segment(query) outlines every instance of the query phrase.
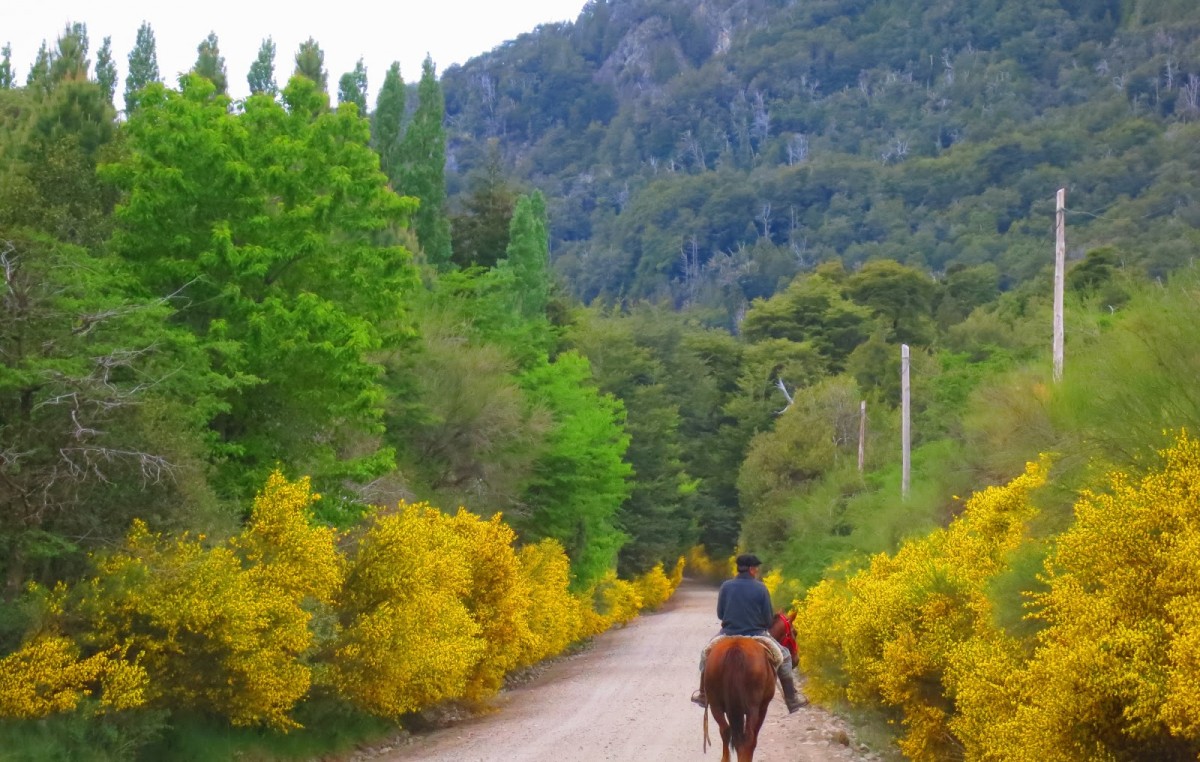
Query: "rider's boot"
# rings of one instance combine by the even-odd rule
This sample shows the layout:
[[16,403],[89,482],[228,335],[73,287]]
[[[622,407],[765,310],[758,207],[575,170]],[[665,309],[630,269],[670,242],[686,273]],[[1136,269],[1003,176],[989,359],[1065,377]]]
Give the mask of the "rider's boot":
[[707,703],[703,681],[703,671],[701,671],[701,677],[700,688],[692,694],[691,699],[692,702],[702,707],[707,707]]
[[790,665],[787,661],[781,664],[777,670],[777,674],[782,687],[785,701],[789,714],[797,711],[809,703],[807,699],[803,698],[798,695]]

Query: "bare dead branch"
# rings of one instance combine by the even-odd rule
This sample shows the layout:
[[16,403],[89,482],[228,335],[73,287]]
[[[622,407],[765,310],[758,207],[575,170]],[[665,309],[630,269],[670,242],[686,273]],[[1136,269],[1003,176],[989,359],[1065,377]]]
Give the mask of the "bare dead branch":
[[148,484],[160,484],[166,478],[173,479],[177,466],[161,456],[143,452],[101,447],[71,447],[59,449],[59,453],[71,476],[76,479],[86,477],[89,472],[104,483],[110,482],[101,468],[102,464],[111,464],[121,461],[130,461],[137,465],[140,471],[144,486]]
[[4,450],[0,450],[0,470],[19,464],[21,460],[35,454],[35,450],[18,451],[12,448],[9,448]]
[[77,416],[78,412],[78,408],[71,410],[70,416],[75,429],[72,433],[73,438],[77,440],[81,440],[85,437],[101,435],[103,432],[86,426],[79,421]]
[[794,403],[794,399],[791,393],[787,389],[785,384],[782,378],[776,378],[776,386],[782,391],[788,403],[782,410],[777,411],[777,415],[786,412]]

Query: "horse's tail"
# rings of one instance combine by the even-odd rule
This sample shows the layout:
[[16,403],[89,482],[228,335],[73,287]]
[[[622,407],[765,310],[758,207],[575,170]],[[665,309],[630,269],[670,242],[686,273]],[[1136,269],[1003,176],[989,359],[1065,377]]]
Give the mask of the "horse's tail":
[[746,709],[750,706],[748,694],[749,672],[746,656],[743,650],[735,647],[730,649],[726,657],[725,666],[726,716],[731,732],[731,745],[735,750],[741,747],[745,733]]

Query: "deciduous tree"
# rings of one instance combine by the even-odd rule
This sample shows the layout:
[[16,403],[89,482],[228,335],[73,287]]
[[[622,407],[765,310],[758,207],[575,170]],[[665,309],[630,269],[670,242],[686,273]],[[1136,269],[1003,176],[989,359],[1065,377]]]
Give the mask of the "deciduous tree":
[[617,512],[629,493],[630,466],[622,459],[630,441],[623,429],[624,410],[620,401],[598,391],[592,383],[587,360],[576,353],[562,353],[554,361],[529,370],[522,384],[536,402],[549,408],[555,420],[544,454],[538,459],[526,491],[527,515],[513,518],[524,538],[531,541],[552,538],[562,543],[571,559],[575,586],[585,588],[614,567],[618,552],[626,537],[617,524]]
[[357,108],[359,117],[366,118],[368,114],[367,107],[367,72],[361,57],[357,62],[354,70],[344,73],[339,80],[338,99],[338,104],[354,103]]
[[[136,115],[127,122],[129,155],[105,173],[129,193],[119,209],[114,249],[135,266],[150,293],[179,293],[189,306],[178,317],[212,351],[231,386],[227,413],[212,421],[223,448],[224,489],[243,492],[279,460],[324,479],[368,480],[391,467],[391,455],[377,440],[383,403],[376,352],[399,347],[405,335],[404,296],[413,283],[409,255],[394,238],[412,206],[388,190],[370,147],[367,123],[348,113],[328,112],[326,96],[307,77],[295,77],[284,92],[285,105],[263,95],[248,98],[242,115],[233,115],[209,81],[192,75],[179,93],[157,86],[146,90],[147,116]],[[181,185],[168,180],[181,174],[190,181]]]

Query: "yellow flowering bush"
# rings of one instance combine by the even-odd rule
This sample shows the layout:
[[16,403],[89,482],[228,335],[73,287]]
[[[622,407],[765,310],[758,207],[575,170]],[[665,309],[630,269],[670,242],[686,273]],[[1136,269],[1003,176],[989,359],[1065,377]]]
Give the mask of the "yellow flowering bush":
[[777,593],[784,582],[784,578],[782,572],[777,569],[773,569],[762,577],[762,581],[767,588],[773,602],[776,600]]
[[520,663],[534,636],[529,623],[531,597],[514,547],[515,533],[496,513],[488,522],[461,508],[449,523],[468,549],[469,583],[463,602],[479,628],[479,635],[486,643],[486,657],[478,661],[464,693],[465,698],[478,699],[496,692],[503,684],[504,676]]
[[672,595],[682,581],[687,564],[687,558],[681,555],[677,560],[669,577]]
[[731,556],[727,559],[715,560],[709,557],[706,550],[703,546],[698,545],[691,548],[686,555],[686,568],[692,575],[711,582],[720,582],[732,576],[736,571],[734,560],[736,556]]
[[480,636],[482,629],[466,605],[473,581],[470,543],[457,531],[451,518],[424,503],[410,505],[402,503],[394,513],[375,512],[355,544],[339,605],[342,630],[335,645],[331,667],[333,684],[343,697],[367,711],[393,718],[465,694],[488,645]]
[[527,620],[530,635],[516,666],[527,666],[560,653],[576,640],[585,636],[583,602],[570,592],[570,562],[561,545],[556,540],[547,539],[535,544],[522,547],[519,553],[520,573],[531,603]]
[[291,484],[276,472],[256,499],[244,532],[225,546],[208,547],[203,538],[185,535],[170,540],[149,532],[143,522],[136,520],[121,551],[96,559],[97,575],[83,586],[80,608],[89,628],[85,638],[100,649],[119,649],[137,659],[148,675],[147,702],[158,706],[193,709],[228,717],[234,725],[267,725],[280,729],[297,727],[289,712],[308,693],[312,672],[303,659],[313,642],[306,599],[329,600],[340,581],[341,566],[331,530],[310,526],[309,511],[315,498],[306,480]]
[[312,492],[310,479],[305,477],[291,483],[277,470],[269,478],[263,490],[256,496],[246,528],[233,542],[258,584],[268,585],[296,600],[312,599],[327,604],[332,602],[341,585],[344,572],[344,560],[338,550],[336,529],[312,525],[312,504],[321,497]]
[[633,580],[633,586],[636,593],[641,602],[641,607],[648,610],[655,610],[665,603],[670,597],[674,589],[671,581],[664,572],[663,563],[659,563],[646,573]]
[[0,717],[31,719],[74,710],[85,696],[99,695],[101,711],[137,708],[145,702],[146,672],[140,665],[120,659],[115,650],[104,651],[81,660],[78,646],[70,638],[49,634],[36,637],[16,651],[0,660]]
[[590,630],[589,634],[597,634],[617,625],[625,626],[635,618],[642,607],[642,601],[634,583],[618,578],[614,570],[609,570],[590,590],[589,598],[593,604],[594,611],[592,617],[585,617],[585,626]]
[[570,561],[562,546],[551,539],[516,550],[514,532],[497,515],[487,520],[461,509],[453,517],[423,503],[370,514],[358,531],[345,537],[312,523],[313,492],[308,478],[292,482],[275,472],[257,496],[243,531],[225,543],[210,543],[202,535],[161,536],[135,520],[122,548],[94,559],[95,575],[73,587],[40,592],[53,628],[69,623],[79,635],[74,639],[53,631],[35,633],[19,650],[0,659],[0,717],[28,719],[77,710],[86,697],[98,712],[147,706],[225,716],[234,725],[265,725],[282,730],[298,727],[290,713],[316,683],[361,708],[392,719],[450,699],[480,699],[499,689],[507,673],[562,652],[570,643],[632,620],[644,606],[661,606],[681,581],[685,562],[681,557],[668,577],[661,563],[634,581],[622,580],[611,570],[582,596],[572,595]]
[[986,489],[970,498],[962,515],[945,529],[903,545],[895,555],[880,554],[872,558],[868,567],[843,580],[827,579],[809,591],[796,621],[800,669],[810,676],[808,691],[817,700],[841,697],[860,703],[878,702],[901,709],[906,732],[900,742],[901,751],[914,760],[939,760],[955,754],[960,745],[949,725],[954,707],[954,664],[967,643],[997,638],[985,587],[990,578],[1004,567],[1005,560],[1020,544],[1035,510],[1029,506],[1029,492],[1045,483],[1045,465],[1029,463],[1025,473],[1004,486]]
[[91,581],[85,594],[91,639],[103,647],[121,646],[140,658],[150,677],[148,697],[152,704],[196,709],[227,716],[236,725],[267,724],[282,728],[295,725],[287,716],[293,705],[308,691],[310,671],[298,659],[311,642],[306,611],[273,588],[257,584],[230,547],[207,548],[199,538],[184,536],[169,542],[149,532],[139,520],[130,532],[124,549],[98,562],[100,575]]
[[1013,707],[1006,722],[995,728],[983,725],[979,745],[992,747],[998,757],[1052,762],[1081,759],[1196,758],[1200,753],[1200,444],[1183,434],[1162,454],[1161,466],[1139,479],[1115,472],[1105,493],[1085,491],[1075,505],[1075,521],[1059,538],[1046,566],[1047,590],[1032,596],[1035,617],[1048,625],[1038,633],[1034,655],[1006,675]]

